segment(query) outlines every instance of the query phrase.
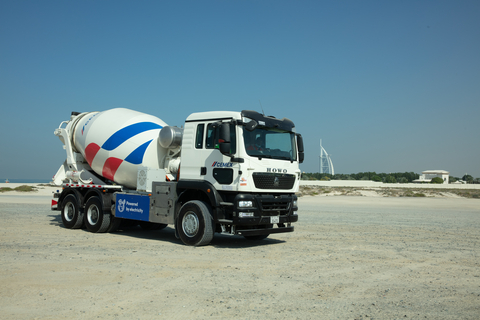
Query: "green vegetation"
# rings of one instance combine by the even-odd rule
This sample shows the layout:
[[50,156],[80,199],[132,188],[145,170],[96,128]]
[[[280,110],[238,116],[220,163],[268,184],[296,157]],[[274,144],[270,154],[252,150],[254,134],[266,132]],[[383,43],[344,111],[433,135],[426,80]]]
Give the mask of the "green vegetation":
[[16,191],[23,192],[29,192],[36,191],[38,190],[34,187],[26,185],[22,185],[15,188],[5,187],[0,188],[0,192]]
[[[387,173],[365,172],[359,172],[361,173],[341,174],[337,174],[333,175],[325,173],[302,173],[302,180],[321,180],[325,181],[332,180],[368,180],[377,182],[390,183],[410,183],[419,178],[420,175],[413,172],[395,173]],[[474,178],[470,175],[465,175],[461,178],[449,176],[449,182],[452,183],[461,180],[468,182],[466,183],[480,184],[480,178]],[[431,182],[434,183],[443,183],[442,179],[438,177],[442,182]]]
[[397,173],[389,173],[363,172],[353,174],[337,174],[333,175],[324,173],[323,174],[317,173],[302,173],[302,180],[370,180],[379,182],[390,183],[409,183],[414,180],[419,178],[419,175],[413,172]]
[[396,176],[390,175],[388,175],[385,179],[385,181],[383,182],[388,183],[397,183],[397,181],[395,177]]
[[420,188],[410,188],[388,187],[375,188],[363,187],[336,187],[314,186],[301,186],[296,196],[315,196],[319,195],[328,196],[338,196],[342,195],[355,196],[362,196],[362,192],[375,193],[379,196],[388,197],[443,197],[455,195],[463,198],[480,199],[480,189],[454,189]]
[[431,179],[430,183],[435,184],[443,184],[443,182],[444,182],[442,178],[438,177],[435,177]]
[[423,193],[417,193],[413,194],[413,197],[425,197],[427,196]]
[[476,189],[449,189],[448,192],[451,193],[455,194],[461,197],[467,198],[480,199],[480,190]]

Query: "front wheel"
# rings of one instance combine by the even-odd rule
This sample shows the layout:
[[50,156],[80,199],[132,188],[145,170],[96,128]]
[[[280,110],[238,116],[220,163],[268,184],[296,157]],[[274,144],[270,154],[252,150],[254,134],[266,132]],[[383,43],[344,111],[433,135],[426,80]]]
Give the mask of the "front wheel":
[[213,238],[214,230],[214,224],[210,208],[203,201],[194,200],[186,203],[182,206],[176,221],[176,229],[182,242],[187,245],[197,246],[201,246],[209,244]]
[[63,224],[66,228],[73,229],[77,229],[83,227],[83,218],[84,214],[81,210],[76,196],[72,194],[68,194],[62,202],[61,216]]
[[91,232],[96,233],[100,233],[105,232],[109,229],[111,220],[111,216],[110,212],[104,212],[102,202],[99,197],[93,196],[86,202],[84,220],[86,228]]

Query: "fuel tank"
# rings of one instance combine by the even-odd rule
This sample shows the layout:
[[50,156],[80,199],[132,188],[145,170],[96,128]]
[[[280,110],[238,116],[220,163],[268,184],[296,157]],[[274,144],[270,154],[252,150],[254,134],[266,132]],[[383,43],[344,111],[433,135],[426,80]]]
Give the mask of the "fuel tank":
[[159,131],[168,124],[154,116],[123,108],[118,108],[100,112],[81,113],[74,121],[70,135],[75,151],[81,153],[93,170],[98,174],[107,179],[132,189],[136,188],[138,166],[154,169],[163,168],[163,163],[167,150],[159,144]]

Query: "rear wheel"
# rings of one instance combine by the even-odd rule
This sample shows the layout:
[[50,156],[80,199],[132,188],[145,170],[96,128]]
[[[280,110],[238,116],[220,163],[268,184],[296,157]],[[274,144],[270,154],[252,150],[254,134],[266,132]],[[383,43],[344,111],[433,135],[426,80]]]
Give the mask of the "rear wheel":
[[106,232],[110,228],[111,216],[110,212],[104,212],[102,202],[99,197],[93,196],[86,202],[84,220],[86,228],[91,232],[98,233]]
[[183,243],[187,245],[197,246],[201,246],[209,244],[213,238],[214,230],[214,225],[210,208],[202,201],[195,200],[185,203],[181,208],[176,223],[176,229],[179,236]]
[[62,202],[62,206],[61,215],[62,221],[65,227],[71,229],[77,229],[83,227],[83,217],[84,213],[80,209],[76,195],[70,194],[64,198]]

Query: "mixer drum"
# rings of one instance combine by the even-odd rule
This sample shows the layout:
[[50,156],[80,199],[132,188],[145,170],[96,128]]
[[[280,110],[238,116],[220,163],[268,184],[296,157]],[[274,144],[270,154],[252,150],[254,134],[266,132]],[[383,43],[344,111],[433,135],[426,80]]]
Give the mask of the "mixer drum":
[[167,150],[159,145],[158,141],[160,129],[168,125],[157,117],[128,109],[118,108],[100,112],[85,113],[75,126],[73,137],[73,145],[84,157],[93,170],[98,174],[112,181],[130,188],[136,188],[138,166],[147,167],[153,169],[159,169]]

